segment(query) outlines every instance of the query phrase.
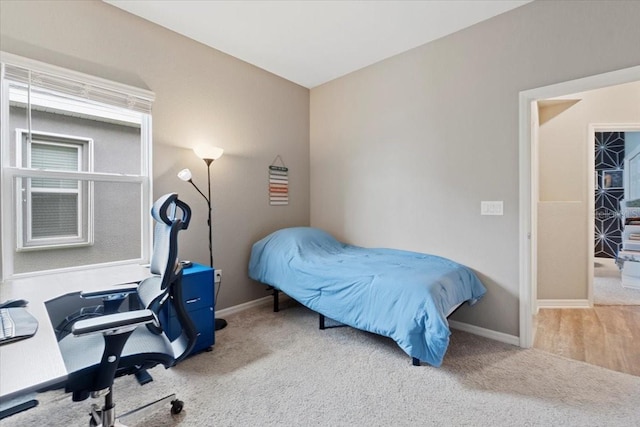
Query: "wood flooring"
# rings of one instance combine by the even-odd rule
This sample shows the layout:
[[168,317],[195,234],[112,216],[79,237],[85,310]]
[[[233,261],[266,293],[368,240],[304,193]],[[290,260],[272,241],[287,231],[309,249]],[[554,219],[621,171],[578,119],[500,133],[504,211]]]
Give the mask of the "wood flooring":
[[640,306],[632,306],[612,305],[606,306],[596,305],[592,308],[568,309],[540,309],[535,319],[536,329],[534,347],[543,350],[569,358],[621,372],[633,375],[640,376]]

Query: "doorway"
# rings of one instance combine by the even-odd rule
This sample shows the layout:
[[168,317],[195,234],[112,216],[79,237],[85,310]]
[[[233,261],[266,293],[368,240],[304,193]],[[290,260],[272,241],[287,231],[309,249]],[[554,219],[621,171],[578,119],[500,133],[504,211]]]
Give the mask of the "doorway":
[[[585,111],[599,118],[598,113],[588,107],[590,93],[611,93],[610,98],[622,101],[621,93],[626,93],[633,106],[617,110],[632,112],[622,118],[638,121],[640,100],[637,84],[632,77],[630,82],[617,83],[614,78],[610,84],[594,88],[584,88],[578,93],[558,95],[561,99],[530,98],[529,145],[530,163],[530,223],[529,246],[530,262],[521,264],[521,271],[530,268],[529,299],[532,316],[549,301],[557,304],[554,309],[543,308],[538,317],[538,327],[542,332],[542,337],[536,337],[535,346],[553,353],[635,375],[640,375],[638,368],[626,362],[624,358],[637,358],[640,353],[629,344],[640,339],[640,330],[636,325],[640,324],[640,307],[628,307],[623,303],[613,307],[606,302],[594,300],[594,249],[600,255],[616,255],[618,245],[612,241],[613,225],[619,229],[619,202],[622,198],[624,146],[618,139],[624,140],[624,131],[639,131],[640,125],[593,125],[588,117],[589,131],[585,132],[586,125],[582,123],[576,128],[576,116],[585,121]],[[550,214],[555,222],[556,231],[568,223],[571,230],[564,235],[574,238],[563,247],[561,233],[554,233],[552,241],[562,249],[555,252],[554,264],[558,266],[560,258],[571,255],[573,263],[555,285],[563,285],[572,279],[576,287],[563,299],[548,300],[549,289],[542,288],[540,304],[538,308],[538,278],[542,285],[548,285],[549,273],[549,234]],[[586,161],[578,154],[578,172],[572,174],[584,177],[586,163],[589,185],[585,186],[582,178],[582,189],[586,189],[587,198],[573,187],[548,190],[549,182],[561,187],[556,178],[568,174],[562,172],[571,170],[567,157],[562,160],[562,152],[567,153],[567,147],[562,145],[562,137],[567,137],[567,131],[558,135],[557,128],[568,123],[574,127],[567,138],[581,141],[579,149],[588,154]],[[622,289],[619,272],[612,261],[610,265],[602,265],[596,274],[596,283],[617,281],[612,289]],[[553,118],[582,101],[582,105],[541,129],[537,124],[549,119],[549,113],[538,109],[539,104],[544,104],[557,112]],[[561,153],[551,171],[553,180],[544,179],[544,174],[549,172],[548,160],[550,135],[554,150],[551,154]],[[616,196],[605,216],[596,209],[595,198],[607,199]],[[528,338],[522,328],[524,320],[521,313],[521,345]],[[552,217],[558,214],[569,217],[570,223]],[[607,97],[594,97],[599,104],[605,104]],[[572,247],[578,236],[588,239]],[[581,274],[571,274],[571,267],[579,269]],[[594,223],[601,226],[599,232],[594,234]],[[605,108],[606,113],[615,110],[615,105]],[[542,240],[538,234],[538,224],[545,229],[541,229]],[[606,134],[610,147],[601,139]],[[534,337],[532,330],[529,336],[532,346]],[[596,171],[595,164],[600,163],[601,169]],[[551,286],[552,291],[557,291],[558,286]],[[579,306],[586,309],[566,308]],[[625,92],[619,88],[633,89]],[[604,152],[597,149],[611,148]],[[599,247],[597,239],[602,236]],[[581,258],[577,264],[574,258]],[[580,253],[575,250],[581,246]]]
[[[608,73],[520,92],[520,121],[519,166],[520,174],[519,185],[520,201],[519,205],[520,217],[520,251],[520,347],[528,348],[533,345],[533,316],[537,309],[537,221],[538,179],[538,162],[537,127],[531,118],[537,118],[537,101],[631,82],[640,81],[640,66]],[[593,188],[595,178],[590,174],[590,188]],[[591,248],[593,254],[593,245],[586,245]],[[588,255],[590,260],[593,255]]]

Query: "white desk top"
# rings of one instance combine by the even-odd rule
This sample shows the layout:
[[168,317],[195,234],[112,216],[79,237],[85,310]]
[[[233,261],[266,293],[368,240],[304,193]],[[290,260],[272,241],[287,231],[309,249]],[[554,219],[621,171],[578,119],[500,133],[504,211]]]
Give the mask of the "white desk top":
[[98,268],[88,271],[77,271],[10,280],[0,284],[0,301],[12,299],[25,299],[29,302],[27,309],[39,322],[38,330],[33,337],[0,346],[0,397],[3,401],[59,382],[65,378],[67,374],[64,362],[60,353],[55,334],[45,306],[45,302],[65,294],[81,291],[112,289],[118,284],[140,280],[150,275],[149,268],[139,265],[124,265],[120,266]]

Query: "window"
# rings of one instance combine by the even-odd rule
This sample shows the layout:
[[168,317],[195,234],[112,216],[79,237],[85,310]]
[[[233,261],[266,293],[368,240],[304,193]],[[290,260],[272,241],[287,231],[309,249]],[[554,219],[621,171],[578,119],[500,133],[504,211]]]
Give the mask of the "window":
[[[19,192],[22,196],[18,202],[17,241],[17,250],[39,249],[70,246],[93,244],[93,216],[91,212],[93,191],[92,186],[80,180],[32,178],[22,178],[18,180]],[[81,138],[33,131],[29,133],[27,129],[17,129],[16,141],[21,141],[21,146],[16,152],[20,156],[15,162],[26,169],[80,171],[89,171],[92,157],[93,140],[89,138]]]
[[151,239],[151,222],[149,213],[151,202],[151,92],[0,52],[1,66],[0,128],[2,143],[0,158],[2,169],[0,176],[0,252],[2,279],[63,270],[93,268],[98,265],[148,262]]

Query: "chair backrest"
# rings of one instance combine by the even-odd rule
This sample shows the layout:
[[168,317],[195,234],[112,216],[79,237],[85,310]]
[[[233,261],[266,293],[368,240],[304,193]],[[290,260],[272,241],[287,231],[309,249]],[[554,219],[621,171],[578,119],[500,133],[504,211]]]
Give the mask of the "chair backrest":
[[[171,342],[175,353],[177,362],[187,355],[192,349],[197,339],[197,331],[186,309],[184,299],[182,295],[182,268],[178,260],[178,232],[188,228],[191,215],[191,211],[188,205],[180,200],[176,193],[169,193],[159,198],[154,204],[150,212],[156,222],[154,234],[153,250],[150,271],[155,275],[144,280],[139,284],[137,294],[144,307],[150,309],[159,314],[161,310],[168,310],[171,306],[175,310],[182,332],[180,336]],[[161,333],[160,328],[156,332]]]
[[[180,230],[187,229],[191,215],[191,211],[188,205],[178,199],[178,195],[174,193],[168,193],[157,200],[152,206],[151,214],[155,221],[153,248],[150,267],[150,272],[156,276],[146,281],[144,285],[140,285],[137,293],[142,306],[152,310],[158,314],[169,297],[168,287],[176,280],[176,275],[180,273],[177,268],[178,242],[177,235]],[[71,332],[72,325],[79,320],[110,314],[118,311],[123,298],[105,298],[100,305],[84,307],[63,319],[55,328],[57,339],[61,340]],[[155,327],[155,332],[160,334],[161,328]],[[62,299],[68,298],[65,294]],[[154,326],[149,328],[154,330]]]
[[153,248],[150,267],[151,273],[165,276],[173,267],[167,261],[170,257],[174,257],[177,262],[177,241],[173,242],[174,246],[170,245],[171,229],[176,227],[176,232],[188,228],[191,215],[190,206],[178,199],[177,193],[168,193],[158,199],[153,205],[150,213],[156,222],[155,229]]
[[[150,272],[155,276],[149,280],[143,281],[138,289],[138,295],[143,306],[157,312],[168,295],[167,290],[180,271],[178,263],[178,232],[188,227],[191,214],[190,208],[183,202],[179,200],[177,193],[168,193],[157,200],[152,206],[151,214],[155,222],[153,242],[153,250],[151,255]],[[180,212],[176,211],[180,208]]]

